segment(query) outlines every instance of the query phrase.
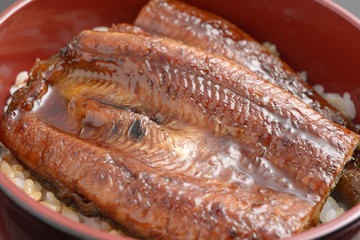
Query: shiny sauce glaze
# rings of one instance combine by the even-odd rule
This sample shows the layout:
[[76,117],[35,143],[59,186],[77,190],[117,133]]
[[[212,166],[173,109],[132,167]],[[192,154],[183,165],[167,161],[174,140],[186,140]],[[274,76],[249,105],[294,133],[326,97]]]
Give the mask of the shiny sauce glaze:
[[[268,51],[258,42],[246,33],[233,24],[221,17],[176,0],[152,0],[142,9],[134,23],[135,25],[148,32],[155,35],[168,37],[190,45],[199,47],[232,60],[242,66],[297,97],[328,119],[338,124],[354,131],[358,131],[351,122],[324,99],[307,83],[302,80],[288,65],[279,58]],[[123,30],[115,26],[112,31]]]
[[1,141],[22,161],[46,180],[55,180],[96,204],[105,216],[114,220],[136,235],[145,238],[172,239],[187,239],[280,238],[302,231],[317,223],[318,213],[334,182],[359,140],[358,135],[327,120],[297,98],[225,58],[169,39],[129,33],[84,31],[51,59],[37,62],[31,72],[29,85],[17,92],[0,124]]
[[[140,27],[150,33],[155,35],[168,37],[190,45],[196,46],[230,59],[297,97],[328,119],[359,134],[359,129],[317,93],[309,84],[305,82],[285,63],[279,58],[270,53],[258,42],[246,33],[233,24],[219,16],[196,8],[180,1],[172,0],[151,0],[141,11],[135,21],[136,29],[127,28],[126,31],[130,31],[138,32]],[[360,154],[356,152],[353,159],[344,169],[343,174],[336,189],[336,193],[349,207],[354,206],[360,202],[360,185],[357,179],[360,174],[360,160],[359,158]],[[124,31],[125,27],[120,24],[111,28],[111,31]]]
[[[278,191],[288,192],[310,202],[314,201],[315,196],[295,187],[293,181],[281,170],[277,170],[266,158],[249,156],[250,146],[239,144],[234,138],[222,136],[215,131],[200,127],[190,121],[175,120],[165,123],[167,118],[159,114],[149,118],[145,115],[131,110],[132,106],[111,105],[100,101],[87,98],[73,99],[69,100],[60,94],[56,87],[48,85],[47,93],[41,100],[45,102],[33,110],[32,114],[48,125],[81,139],[93,141],[97,145],[118,151],[132,158],[137,158],[150,167],[157,168],[174,173],[197,178],[243,185],[251,188],[253,184],[262,185]],[[263,152],[255,152],[254,155],[261,155]],[[157,119],[166,119],[161,122]]]

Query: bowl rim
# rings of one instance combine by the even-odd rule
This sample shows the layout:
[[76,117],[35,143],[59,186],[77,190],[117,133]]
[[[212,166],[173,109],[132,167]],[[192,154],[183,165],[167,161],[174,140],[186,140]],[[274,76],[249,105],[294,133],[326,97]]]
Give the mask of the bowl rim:
[[1,13],[0,14],[0,25],[13,15],[15,13],[22,8],[31,2],[35,1],[33,0],[18,0],[12,4]]
[[[82,239],[103,239],[120,240],[133,239],[125,237],[113,235],[104,231],[98,230],[84,224],[70,220],[64,216],[51,210],[34,200],[21,189],[16,186],[1,170],[0,172],[0,191],[16,203],[17,205],[30,214],[57,229],[67,233],[75,237]],[[299,240],[313,238],[324,238],[342,230],[343,228],[351,226],[357,223],[360,219],[360,204],[357,204],[342,215],[327,223],[320,225],[301,233],[285,238],[291,240]],[[320,5],[335,13],[348,22],[360,31],[360,19],[350,12],[338,4],[330,0],[314,0],[315,3]],[[0,15],[0,25],[10,18],[17,12],[31,3],[40,0],[18,0],[3,11]]]
[[340,16],[345,20],[352,24],[355,27],[360,30],[360,18],[359,18],[349,11],[343,7],[336,3],[331,0],[316,0],[314,1],[332,11],[336,13],[336,14]]
[[[342,215],[329,222],[325,223],[303,232],[292,236],[286,239],[299,240],[313,238],[313,239],[318,238],[325,238],[330,235],[340,231],[345,227],[349,227],[357,223],[360,219],[360,203],[355,206],[351,208]],[[330,0],[315,0],[315,2],[321,5],[341,17],[352,25],[360,31],[360,19],[350,12],[338,4]]]

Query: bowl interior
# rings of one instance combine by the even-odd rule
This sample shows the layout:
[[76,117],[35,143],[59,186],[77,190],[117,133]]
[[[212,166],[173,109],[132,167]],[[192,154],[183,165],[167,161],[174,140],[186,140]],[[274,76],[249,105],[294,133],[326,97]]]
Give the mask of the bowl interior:
[[[349,92],[356,105],[357,112],[360,113],[360,84],[356,64],[360,55],[360,21],[327,0],[307,0],[299,1],[277,0],[226,0],[220,1],[194,0],[188,2],[201,8],[211,11],[228,19],[260,41],[269,41],[277,45],[282,58],[297,71],[307,70],[310,84],[322,84],[327,92]],[[0,104],[1,110],[9,96],[9,89],[19,71],[30,70],[36,58],[45,59],[55,54],[80,31],[98,26],[110,26],[115,23],[126,22],[131,23],[147,0],[134,1],[118,0],[109,0],[101,1],[89,0],[85,2],[69,0],[56,1],[38,0],[24,0],[15,4],[0,16]],[[337,220],[345,224],[359,217],[359,205]],[[331,225],[325,225],[310,231],[310,234],[326,234],[331,231]],[[26,198],[21,197],[29,206],[34,206],[35,202]],[[356,116],[356,123],[360,123],[360,116]],[[24,194],[14,191],[16,196]],[[0,181],[7,181],[1,177]]]

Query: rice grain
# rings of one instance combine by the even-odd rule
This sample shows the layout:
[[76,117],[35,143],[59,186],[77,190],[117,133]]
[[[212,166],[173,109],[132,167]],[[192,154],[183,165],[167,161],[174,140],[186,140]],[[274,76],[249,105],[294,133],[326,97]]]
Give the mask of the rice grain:
[[64,206],[63,206],[61,210],[61,214],[68,218],[69,218],[76,222],[79,222],[79,218],[75,211],[74,211],[68,207]]

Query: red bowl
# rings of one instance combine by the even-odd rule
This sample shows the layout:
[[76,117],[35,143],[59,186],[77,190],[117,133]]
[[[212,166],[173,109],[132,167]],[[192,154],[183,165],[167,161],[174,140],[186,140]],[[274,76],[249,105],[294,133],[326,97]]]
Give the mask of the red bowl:
[[[269,41],[276,44],[283,58],[297,71],[306,70],[311,84],[322,84],[328,92],[349,92],[356,105],[357,112],[360,113],[360,85],[357,66],[359,62],[360,50],[360,20],[329,0],[307,0],[299,1],[277,0],[229,0],[217,1],[195,0],[190,3],[218,14],[232,21],[260,41]],[[100,1],[91,0],[85,1],[64,0],[60,1],[36,0],[23,0],[17,2],[0,15],[0,109],[4,106],[10,87],[14,82],[15,76],[21,71],[30,69],[36,58],[44,59],[53,55],[80,31],[98,26],[109,26],[114,23],[125,22],[132,22],[141,8],[147,1],[106,0]],[[73,222],[59,214],[49,210],[29,197],[19,189],[0,171],[0,239],[124,239],[91,228],[82,224]],[[357,240],[360,236],[360,205],[357,205],[340,217],[332,221],[295,236],[290,239],[326,238],[331,239],[341,238]],[[360,124],[360,115],[354,120]]]

